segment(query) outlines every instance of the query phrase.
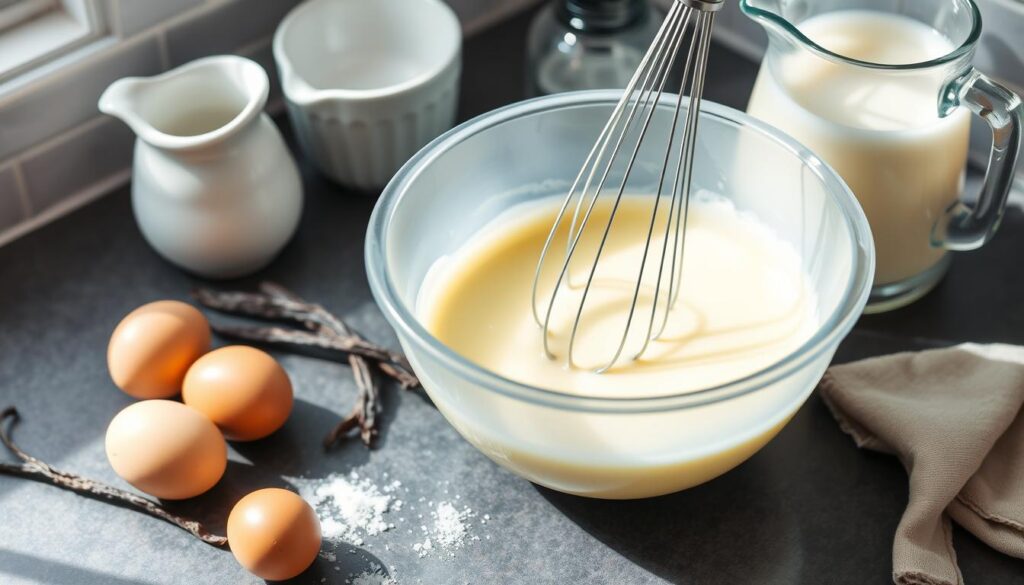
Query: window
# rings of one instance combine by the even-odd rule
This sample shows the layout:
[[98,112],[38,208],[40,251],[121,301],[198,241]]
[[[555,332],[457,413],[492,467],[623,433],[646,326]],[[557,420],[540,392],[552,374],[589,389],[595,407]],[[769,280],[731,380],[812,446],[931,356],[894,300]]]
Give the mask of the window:
[[99,0],[0,0],[0,83],[5,81],[29,69],[66,53],[102,35],[105,31],[102,26]]
[[57,8],[58,4],[56,0],[0,0],[0,31],[6,30],[24,22],[32,19],[47,11]]

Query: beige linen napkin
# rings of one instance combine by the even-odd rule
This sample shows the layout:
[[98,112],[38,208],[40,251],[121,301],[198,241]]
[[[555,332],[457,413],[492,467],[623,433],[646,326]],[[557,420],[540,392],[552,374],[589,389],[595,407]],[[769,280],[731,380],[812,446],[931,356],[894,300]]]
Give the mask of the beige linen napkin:
[[1009,555],[1024,558],[1024,413],[1024,346],[966,344],[952,348],[891,355],[829,368],[820,386],[821,395],[842,427],[860,447],[897,455],[909,474],[909,501],[896,532],[893,550],[893,580],[900,585],[963,585],[951,539],[951,519],[994,548]]

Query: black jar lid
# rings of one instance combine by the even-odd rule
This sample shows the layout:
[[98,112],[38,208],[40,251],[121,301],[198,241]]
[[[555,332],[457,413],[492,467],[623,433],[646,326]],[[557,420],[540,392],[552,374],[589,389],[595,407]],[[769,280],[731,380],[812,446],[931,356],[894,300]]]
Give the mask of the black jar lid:
[[646,16],[648,8],[646,0],[558,0],[556,10],[557,17],[566,27],[583,33],[594,34],[604,34],[613,33],[632,26],[639,22]]

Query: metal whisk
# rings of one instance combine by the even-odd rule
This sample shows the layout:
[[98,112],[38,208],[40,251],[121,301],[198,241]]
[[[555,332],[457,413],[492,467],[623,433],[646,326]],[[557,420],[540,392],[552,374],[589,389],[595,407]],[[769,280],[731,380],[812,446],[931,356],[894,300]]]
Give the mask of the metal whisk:
[[[602,192],[614,194],[613,203],[577,307],[568,344],[567,362],[576,367],[573,353],[587,300],[630,176],[682,47],[688,45],[681,81],[676,99],[645,245],[622,334],[613,357],[594,371],[601,374],[616,364],[622,355],[635,319],[644,275],[652,247],[652,240],[663,200],[668,200],[668,213],[651,307],[641,348],[629,360],[639,359],[652,342],[664,335],[669,313],[678,301],[682,280],[682,262],[685,245],[695,140],[714,15],[722,6],[723,0],[675,0],[656,36],[595,143],[567,194],[545,242],[536,270],[532,293],[533,316],[543,331],[544,349],[550,359],[557,358],[550,348],[551,318],[559,293],[567,286],[570,265]],[[557,279],[545,308],[541,307],[538,289],[557,232],[571,205],[573,209],[565,253]],[[687,88],[690,97],[674,162],[671,157]],[[621,180],[609,181],[614,166],[622,153],[629,157],[620,159],[626,165]],[[670,193],[665,193],[665,179],[673,169]],[[657,320],[659,303],[663,303],[662,318]],[[663,280],[667,280],[667,293],[663,294]]]

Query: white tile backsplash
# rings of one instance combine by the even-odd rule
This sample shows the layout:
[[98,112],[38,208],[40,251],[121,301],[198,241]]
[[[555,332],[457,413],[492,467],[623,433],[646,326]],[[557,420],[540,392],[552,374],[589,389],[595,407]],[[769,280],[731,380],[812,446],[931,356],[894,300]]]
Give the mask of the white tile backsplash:
[[[67,56],[56,70],[28,76],[10,92],[0,88],[0,243],[12,222],[27,220],[34,225],[90,198],[78,196],[123,175],[130,164],[131,133],[118,121],[98,118],[96,102],[100,93],[112,81],[125,75],[152,75],[206,54],[233,53],[249,56],[267,69],[272,81],[271,103],[279,103],[280,91],[269,42],[277,24],[298,0],[103,0],[112,36],[82,50],[81,57]],[[975,60],[980,70],[1024,87],[1024,39],[1019,24],[1024,16],[1024,3],[1016,0],[977,0],[982,12],[986,31]],[[715,38],[750,58],[759,60],[768,42],[763,29],[740,12],[738,1],[728,0],[717,20]],[[492,23],[545,0],[446,0],[460,16],[467,34],[474,34]],[[988,130],[977,125],[972,148],[980,160],[987,154]],[[666,7],[674,0],[651,0]]]
[[96,116],[71,137],[51,148],[40,151],[22,161],[21,166],[28,197],[34,212],[39,213],[60,202],[80,190],[82,185],[90,185],[103,181],[124,170],[127,161],[131,160],[134,135],[126,125],[119,120],[104,116]]
[[97,115],[97,100],[104,89],[116,79],[127,76],[156,74],[162,70],[156,39],[151,36],[133,40],[121,46],[115,47],[73,68],[66,73],[47,80],[45,86],[36,91],[21,91],[18,96],[7,99],[0,95],[0,161],[74,128]]
[[236,0],[213,7],[201,16],[175,24],[168,29],[165,36],[171,68],[205,55],[232,52],[239,48],[269,37],[283,17],[298,3],[294,0]]
[[[131,75],[152,75],[204,55],[234,52],[251,58],[267,69],[272,83],[270,106],[280,105],[280,90],[269,41],[278,23],[299,0],[103,0],[110,36],[24,79],[13,89],[0,87],[0,244],[92,200],[98,192],[124,180],[131,161],[132,133],[118,120],[101,117],[95,106],[101,92],[115,79]],[[541,0],[446,0],[460,17],[468,35]]]
[[203,4],[204,0],[108,0],[108,13],[111,17],[113,32],[123,38],[132,36],[196,6]]

